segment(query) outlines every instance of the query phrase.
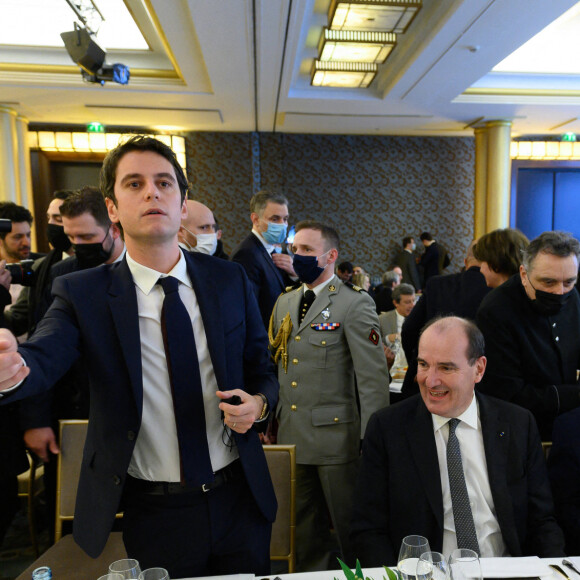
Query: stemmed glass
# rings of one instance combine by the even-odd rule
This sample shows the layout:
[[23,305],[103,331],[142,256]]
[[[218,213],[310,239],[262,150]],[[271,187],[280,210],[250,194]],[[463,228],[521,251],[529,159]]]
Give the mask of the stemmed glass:
[[475,551],[467,549],[457,549],[452,552],[449,561],[449,565],[453,580],[482,580],[482,576],[481,567],[478,554]]
[[450,574],[448,564],[443,554],[436,552],[426,552],[420,555],[416,573],[417,580],[450,580]]
[[140,568],[139,563],[136,559],[124,559],[113,562],[109,567],[109,572],[121,574],[123,579],[138,579],[141,572]]
[[420,557],[423,553],[431,551],[428,540],[425,537],[416,535],[411,535],[404,538],[401,545],[398,561],[398,569],[403,580],[415,580],[417,567]]
[[170,580],[167,570],[160,568],[151,568],[143,571],[139,576],[139,580]]
[[109,572],[101,577],[97,580],[124,580],[124,576],[119,573],[115,573]]

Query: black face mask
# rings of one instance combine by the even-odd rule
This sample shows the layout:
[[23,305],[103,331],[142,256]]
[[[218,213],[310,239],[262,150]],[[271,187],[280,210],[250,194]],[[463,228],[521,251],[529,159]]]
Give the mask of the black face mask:
[[536,298],[532,302],[532,306],[538,313],[549,316],[558,314],[562,308],[568,301],[571,297],[575,289],[563,294],[555,294],[540,290],[538,290],[532,285],[530,280],[530,286],[535,290]]
[[107,261],[111,257],[114,243],[113,243],[108,251],[103,248],[103,244],[107,238],[108,234],[107,233],[102,243],[94,243],[74,244],[75,253],[80,269],[85,269],[95,267]]
[[55,250],[63,252],[67,252],[72,245],[69,238],[64,232],[63,226],[55,224],[47,224],[47,236],[48,240],[51,245]]

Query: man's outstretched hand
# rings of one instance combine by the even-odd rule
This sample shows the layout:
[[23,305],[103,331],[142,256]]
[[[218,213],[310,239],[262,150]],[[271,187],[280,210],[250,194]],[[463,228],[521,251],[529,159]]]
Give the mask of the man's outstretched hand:
[[6,329],[0,329],[0,391],[11,388],[23,380],[28,376],[30,369],[24,365],[23,359],[17,351],[18,344],[13,334]]

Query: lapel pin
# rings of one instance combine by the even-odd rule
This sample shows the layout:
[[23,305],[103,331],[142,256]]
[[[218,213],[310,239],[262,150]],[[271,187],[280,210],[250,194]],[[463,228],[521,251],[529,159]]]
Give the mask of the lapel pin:
[[330,285],[328,289],[329,291],[334,292],[336,289],[337,288],[333,285]]
[[505,435],[505,431],[504,433],[503,431],[499,433],[499,437],[503,437]]
[[330,313],[329,309],[324,309],[321,313],[322,317],[326,320],[328,320],[330,317]]

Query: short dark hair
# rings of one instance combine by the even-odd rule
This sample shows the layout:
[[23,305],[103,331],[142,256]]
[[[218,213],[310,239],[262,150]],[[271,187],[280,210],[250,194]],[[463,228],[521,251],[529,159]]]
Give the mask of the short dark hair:
[[523,258],[523,253],[529,244],[529,240],[523,233],[516,229],[507,228],[505,229],[498,229],[484,235],[478,239],[473,249],[473,253],[476,260],[487,263],[491,270],[496,273],[511,276],[517,273]]
[[288,206],[288,201],[284,195],[279,193],[268,190],[261,190],[252,196],[250,203],[250,209],[251,213],[261,214],[269,202]]
[[[30,225],[32,225],[33,217],[31,213],[28,209],[13,202],[5,201],[7,202],[0,202],[0,219],[8,219],[15,223],[19,223],[26,222]],[[0,233],[0,239],[4,240],[9,232]]]
[[403,283],[396,287],[392,291],[392,299],[398,303],[399,303],[403,295],[415,295],[415,289],[411,284]]
[[425,241],[431,241],[433,240],[433,236],[428,232],[422,232],[420,236],[420,240]]
[[402,243],[404,249],[409,243],[411,243],[414,239],[414,238],[410,236],[406,236],[408,237],[404,237]]
[[69,199],[67,198],[71,196],[76,192],[73,190],[58,190],[53,193],[53,199],[57,199],[64,200]]
[[533,262],[539,253],[545,253],[560,257],[567,257],[574,254],[578,260],[580,253],[580,242],[569,233],[561,231],[547,231],[531,241],[523,253],[523,264],[528,274],[533,268]]
[[176,177],[181,193],[181,198],[182,204],[185,199],[189,188],[189,184],[182,168],[179,163],[175,154],[169,146],[155,138],[139,135],[137,135],[120,144],[108,153],[103,163],[100,174],[100,188],[104,197],[110,198],[116,206],[117,202],[114,191],[117,168],[120,161],[125,155],[131,152],[145,152],[150,151],[158,154],[170,162],[174,169]]
[[310,229],[320,231],[325,244],[326,250],[329,250],[333,248],[339,250],[340,241],[338,232],[333,228],[315,220],[304,220],[295,225],[295,230],[296,233],[303,229]]
[[84,187],[74,193],[64,201],[60,208],[60,215],[69,218],[73,218],[88,213],[94,218],[97,224],[106,230],[110,227],[111,223],[105,202],[100,190],[93,187]]
[[346,272],[352,274],[353,272],[353,264],[347,261],[343,261],[345,262],[341,262],[337,267],[337,270],[342,272]]
[[451,315],[443,315],[432,318],[420,331],[419,340],[427,329],[435,325],[440,326],[442,331],[451,328],[457,321],[461,324],[468,342],[466,353],[466,357],[470,366],[473,366],[477,360],[485,355],[485,342],[483,334],[473,321],[464,318]]

